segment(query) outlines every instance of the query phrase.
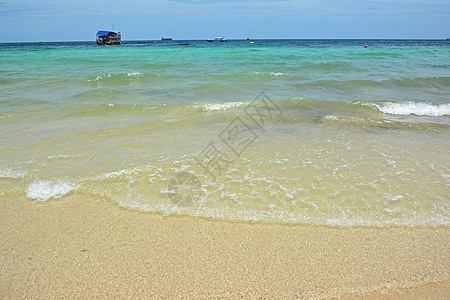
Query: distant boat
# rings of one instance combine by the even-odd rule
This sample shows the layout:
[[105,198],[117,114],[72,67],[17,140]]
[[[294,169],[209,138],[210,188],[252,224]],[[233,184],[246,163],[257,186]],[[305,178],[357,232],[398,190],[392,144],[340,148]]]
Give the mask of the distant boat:
[[170,37],[162,37],[161,40],[172,40],[172,38]]
[[108,45],[121,44],[121,33],[117,31],[98,31],[96,35],[96,43],[99,45]]
[[213,39],[207,39],[208,42],[226,42],[227,40],[223,37],[216,37]]

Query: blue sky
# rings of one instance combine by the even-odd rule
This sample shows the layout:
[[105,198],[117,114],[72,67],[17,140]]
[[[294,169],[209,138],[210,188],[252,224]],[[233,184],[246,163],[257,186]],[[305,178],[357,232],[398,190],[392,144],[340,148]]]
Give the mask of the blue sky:
[[145,40],[158,39],[162,36],[169,36],[175,39],[204,39],[223,35],[229,39],[238,38],[316,38],[320,39],[335,38],[419,38],[442,39],[450,37],[450,0],[337,0],[333,1],[315,0],[221,0],[217,1],[205,0],[130,0],[124,1],[108,0],[91,1],[85,0],[0,0],[0,42],[25,41],[64,41],[68,40],[83,41],[94,39],[96,31],[102,29],[107,30],[112,29],[112,24],[123,33],[123,40]]

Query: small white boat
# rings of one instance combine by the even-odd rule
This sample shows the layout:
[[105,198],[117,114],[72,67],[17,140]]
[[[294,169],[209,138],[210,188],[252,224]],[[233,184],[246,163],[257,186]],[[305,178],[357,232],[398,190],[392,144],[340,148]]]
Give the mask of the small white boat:
[[207,39],[208,42],[225,42],[227,41],[223,36],[221,37],[216,37],[213,39]]

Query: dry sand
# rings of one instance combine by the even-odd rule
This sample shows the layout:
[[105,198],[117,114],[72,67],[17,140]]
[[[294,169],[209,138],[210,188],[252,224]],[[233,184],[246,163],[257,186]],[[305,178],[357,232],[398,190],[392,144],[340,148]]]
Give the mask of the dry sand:
[[137,298],[152,297],[160,299],[251,298],[321,298],[342,297],[350,299],[419,298],[444,299],[450,295],[449,280],[449,228],[342,228],[236,223],[173,216],[167,217],[154,214],[129,211],[108,200],[80,195],[73,195],[41,203],[29,200],[22,196],[8,197],[2,196],[0,203],[2,217],[0,222],[1,264],[0,297],[5,298]]

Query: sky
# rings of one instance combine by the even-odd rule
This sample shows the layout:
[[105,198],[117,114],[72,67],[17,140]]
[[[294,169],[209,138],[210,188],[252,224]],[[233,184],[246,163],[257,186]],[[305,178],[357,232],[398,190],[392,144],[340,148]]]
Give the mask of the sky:
[[0,42],[59,41],[94,41],[97,30],[111,30],[113,26],[116,30],[121,31],[123,40],[150,40],[171,37],[175,39],[205,39],[224,35],[227,39],[257,38],[287,38],[310,39],[350,38],[363,39],[377,38],[430,39],[444,39],[450,37],[450,0],[308,0],[221,0],[217,1],[205,0],[80,0],[0,0]]

